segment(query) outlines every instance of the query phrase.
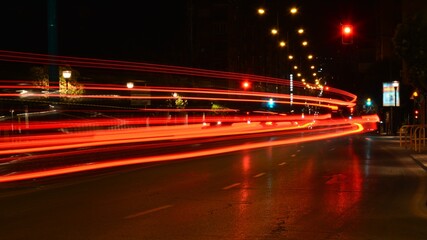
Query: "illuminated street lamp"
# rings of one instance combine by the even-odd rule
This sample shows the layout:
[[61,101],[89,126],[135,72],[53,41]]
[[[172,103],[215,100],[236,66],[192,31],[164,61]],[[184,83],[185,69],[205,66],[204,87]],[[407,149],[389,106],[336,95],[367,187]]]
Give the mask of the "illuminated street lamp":
[[286,42],[284,41],[280,41],[279,45],[281,46],[279,47],[285,47],[286,46]]
[[273,28],[271,31],[272,34],[275,35],[279,32],[278,31],[276,28]]
[[299,28],[297,32],[299,33],[297,34],[303,34],[304,33],[304,29],[303,28]]
[[68,84],[70,77],[71,79],[72,71],[70,70],[64,70],[63,72],[62,70],[62,75],[66,82],[66,92],[68,95]]
[[294,58],[293,55],[289,55],[288,58],[290,60],[292,60]]
[[397,104],[397,89],[399,86],[399,82],[397,81],[393,81],[392,85],[394,89],[394,105],[396,108]]
[[313,55],[310,54],[310,56],[309,54],[307,58],[311,60],[312,58],[313,60]]
[[307,41],[303,41],[302,44],[302,46],[307,46],[308,44],[308,42]]
[[264,15],[265,13],[265,9],[261,8],[260,7],[257,11],[259,15]]
[[293,15],[297,13],[298,11],[299,10],[295,7],[293,7],[290,9],[290,13]]
[[134,87],[134,83],[132,82],[127,82],[127,85],[126,83],[127,88],[132,89]]

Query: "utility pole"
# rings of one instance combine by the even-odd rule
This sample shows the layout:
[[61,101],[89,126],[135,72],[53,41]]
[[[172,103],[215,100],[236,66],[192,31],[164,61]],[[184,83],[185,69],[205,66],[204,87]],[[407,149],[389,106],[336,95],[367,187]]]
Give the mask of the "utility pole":
[[49,84],[50,86],[50,82],[58,82],[59,84],[59,69],[55,59],[58,53],[57,32],[57,28],[56,5],[56,0],[48,0],[47,10],[48,16],[48,52],[50,60],[49,71]]

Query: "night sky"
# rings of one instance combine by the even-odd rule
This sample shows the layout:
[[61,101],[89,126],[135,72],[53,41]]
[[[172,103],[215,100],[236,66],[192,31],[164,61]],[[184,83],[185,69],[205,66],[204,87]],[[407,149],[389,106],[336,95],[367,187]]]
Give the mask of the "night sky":
[[[163,55],[162,51],[170,51],[187,41],[186,17],[187,13],[187,1],[166,1],[162,0],[150,1],[88,1],[81,0],[69,1],[59,0],[57,4],[57,13],[59,53],[68,55],[124,57],[136,58],[137,53],[147,59],[159,58],[154,55],[158,54]],[[47,0],[34,0],[32,1],[7,1],[1,5],[0,26],[2,30],[1,49],[36,52],[47,52]],[[322,1],[312,1],[306,0],[295,2],[300,9],[300,20],[308,27],[314,41],[318,43],[320,48],[328,47],[329,43],[338,37],[338,23],[348,20],[357,23],[360,31],[367,31],[373,23],[371,22],[375,9],[369,6],[369,1],[340,1],[336,0]],[[260,5],[265,1],[251,1],[253,6]]]
[[[124,1],[62,1],[57,1],[58,54],[63,55],[120,59],[159,60],[166,57],[163,53],[169,50],[174,46],[182,44],[183,39],[180,35],[185,26],[186,3],[180,4],[174,1]],[[42,53],[47,53],[47,41],[48,37],[47,30],[47,0],[35,0],[33,1],[10,1],[2,4],[0,18],[0,27],[2,31],[2,36],[0,40],[0,48],[4,50],[24,51]]]

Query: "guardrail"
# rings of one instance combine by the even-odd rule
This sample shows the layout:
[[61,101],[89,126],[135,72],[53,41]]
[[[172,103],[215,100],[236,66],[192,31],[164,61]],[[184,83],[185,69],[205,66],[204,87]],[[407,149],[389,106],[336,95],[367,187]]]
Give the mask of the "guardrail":
[[427,126],[425,125],[404,125],[400,128],[399,133],[400,146],[408,149],[408,148],[417,152],[421,152],[421,150],[425,148],[426,144],[426,130]]

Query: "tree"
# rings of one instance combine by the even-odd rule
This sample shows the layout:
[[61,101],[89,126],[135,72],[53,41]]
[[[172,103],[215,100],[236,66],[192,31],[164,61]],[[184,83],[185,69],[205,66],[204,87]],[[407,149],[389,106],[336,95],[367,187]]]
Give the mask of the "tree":
[[173,93],[172,96],[172,98],[167,100],[167,106],[170,108],[184,109],[187,105],[188,104],[187,100],[183,99],[183,97],[177,93]]
[[49,88],[49,76],[47,68],[47,66],[43,67],[39,66],[37,67],[33,67],[30,69],[31,75],[34,80],[33,83],[34,85],[46,90],[50,89]]
[[[59,77],[59,88],[58,90],[59,94],[64,95],[71,96],[76,95],[80,95],[84,93],[84,89],[83,84],[79,83],[77,80],[80,76],[79,72],[75,70],[72,70],[72,75],[68,81],[61,75],[64,70],[71,70],[69,67],[64,67],[60,66],[59,69],[60,76]],[[34,85],[46,90],[49,90],[50,84],[49,86],[49,81],[48,66],[37,66],[30,69],[32,76],[34,80],[33,83]],[[70,101],[76,101],[78,98],[72,98],[68,97],[63,100]]]
[[409,83],[416,88],[420,89],[423,93],[427,93],[427,19],[425,14],[417,14],[413,17],[407,19],[397,26],[393,40],[394,47],[397,54],[403,61],[404,66],[406,67],[405,76]]

